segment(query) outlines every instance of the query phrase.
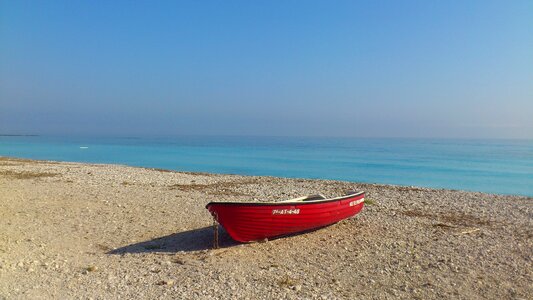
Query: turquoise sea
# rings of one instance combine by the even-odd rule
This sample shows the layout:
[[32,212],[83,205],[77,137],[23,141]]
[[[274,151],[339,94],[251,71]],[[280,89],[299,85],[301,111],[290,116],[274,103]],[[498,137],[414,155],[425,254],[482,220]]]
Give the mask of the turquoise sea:
[[258,137],[224,137],[194,136],[141,138],[131,137],[70,137],[48,136],[0,136],[0,155],[34,159],[121,164],[177,170],[235,174],[344,180],[349,181],[479,191],[491,193],[533,196],[533,140],[475,140],[364,138]]

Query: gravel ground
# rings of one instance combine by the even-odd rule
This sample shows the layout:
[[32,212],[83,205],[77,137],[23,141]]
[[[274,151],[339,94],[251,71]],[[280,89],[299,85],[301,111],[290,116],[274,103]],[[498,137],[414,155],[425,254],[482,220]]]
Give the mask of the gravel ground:
[[[464,299],[533,299],[533,198],[458,191],[332,181],[185,173],[122,166],[36,161],[0,157],[0,299],[116,299],[120,298],[157,299],[199,298],[204,299],[339,299],[358,298],[379,299],[402,298],[427,299],[443,298]],[[351,189],[367,191],[367,202],[362,212],[356,217],[316,231],[261,243],[237,244],[221,231],[221,249],[212,250],[212,220],[204,205],[211,201],[272,201],[319,193],[329,196],[338,196]]]

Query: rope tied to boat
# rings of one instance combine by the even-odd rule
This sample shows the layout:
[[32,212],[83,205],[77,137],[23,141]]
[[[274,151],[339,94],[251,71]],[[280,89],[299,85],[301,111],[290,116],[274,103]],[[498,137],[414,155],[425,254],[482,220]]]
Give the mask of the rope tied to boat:
[[218,226],[219,228],[218,223],[216,213],[213,213],[213,230],[214,234],[213,245],[213,249],[218,249],[219,247]]

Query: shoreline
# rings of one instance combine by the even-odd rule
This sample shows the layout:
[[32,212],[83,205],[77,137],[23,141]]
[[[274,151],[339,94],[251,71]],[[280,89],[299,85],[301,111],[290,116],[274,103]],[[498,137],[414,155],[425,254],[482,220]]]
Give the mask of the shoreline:
[[[46,161],[0,157],[0,299],[25,298],[127,298],[150,299],[198,298],[205,299],[228,298],[256,299],[281,298],[291,299],[408,298],[430,299],[443,298],[527,298],[531,293],[533,245],[533,198],[463,191],[322,180],[182,172],[120,165]],[[358,216],[312,232],[273,240],[263,243],[238,244],[221,231],[221,249],[212,250],[212,220],[204,205],[211,201],[278,201],[318,192],[330,196],[338,195],[349,189],[365,190],[370,201]]]
[[525,198],[529,198],[533,199],[533,196],[518,194],[504,194],[484,192],[482,191],[457,189],[428,187],[412,185],[389,184],[384,183],[361,182],[330,179],[312,178],[290,177],[263,175],[248,175],[229,173],[214,173],[198,171],[183,171],[152,167],[147,167],[114,163],[99,163],[87,162],[65,161],[46,160],[23,158],[24,157],[2,156],[0,154],[0,161],[5,160],[28,162],[56,163],[59,164],[63,163],[68,164],[81,164],[99,166],[116,166],[151,170],[161,172],[166,172],[182,174],[201,175],[210,176],[208,175],[219,176],[236,176],[247,177],[270,178],[274,178],[290,180],[302,180],[317,181],[338,182],[357,185],[366,185],[385,188],[390,187],[394,188],[417,189],[427,191],[446,191],[472,193],[477,193],[495,196],[505,196]]

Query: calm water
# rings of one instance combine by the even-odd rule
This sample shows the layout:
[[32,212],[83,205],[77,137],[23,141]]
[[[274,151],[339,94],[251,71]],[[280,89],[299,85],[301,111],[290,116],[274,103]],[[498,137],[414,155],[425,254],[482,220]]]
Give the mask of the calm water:
[[187,171],[309,178],[331,179],[362,182],[420,186],[533,196],[533,141],[519,140],[463,140],[407,139],[333,138],[232,137],[115,138],[77,137],[10,137],[0,136],[0,156],[11,156],[36,159],[104,163],[113,163]]

